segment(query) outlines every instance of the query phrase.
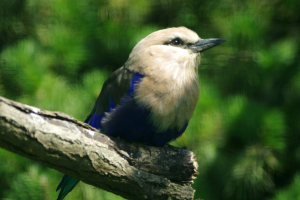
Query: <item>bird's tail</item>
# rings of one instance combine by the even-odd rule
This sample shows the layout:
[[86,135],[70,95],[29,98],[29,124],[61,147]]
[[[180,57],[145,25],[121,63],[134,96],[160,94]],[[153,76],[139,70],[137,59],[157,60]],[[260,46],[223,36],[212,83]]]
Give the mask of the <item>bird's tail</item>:
[[80,180],[74,178],[67,175],[64,175],[56,190],[57,192],[60,188],[61,189],[58,197],[57,200],[61,200],[77,185]]

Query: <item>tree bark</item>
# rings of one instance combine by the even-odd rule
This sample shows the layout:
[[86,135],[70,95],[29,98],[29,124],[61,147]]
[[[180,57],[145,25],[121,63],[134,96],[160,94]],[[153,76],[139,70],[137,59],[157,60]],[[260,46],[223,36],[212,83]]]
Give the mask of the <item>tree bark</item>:
[[127,199],[169,199],[176,200],[182,199],[186,200],[193,199],[194,191],[191,186],[198,173],[197,171],[198,165],[192,152],[168,145],[164,147],[155,147],[137,143],[130,143],[121,139],[108,137],[94,128],[63,113],[44,110],[12,101],[0,96],[0,147],[30,159],[35,160],[49,167],[81,180],[86,183],[108,191],[121,196]]

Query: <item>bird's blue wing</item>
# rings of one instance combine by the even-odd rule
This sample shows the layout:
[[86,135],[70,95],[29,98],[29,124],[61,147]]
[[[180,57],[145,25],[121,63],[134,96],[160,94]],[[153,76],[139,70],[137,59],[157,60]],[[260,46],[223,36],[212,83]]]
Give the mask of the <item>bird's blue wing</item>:
[[139,82],[143,77],[140,73],[131,71],[124,66],[120,68],[113,73],[111,75],[105,82],[103,86],[100,94],[97,100],[93,109],[85,121],[87,123],[96,128],[106,132],[106,130],[102,128],[101,120],[108,115],[107,114],[112,112],[117,106],[121,106],[126,96],[132,96],[135,86],[135,84]]
[[[110,77],[106,80],[103,86],[100,94],[91,113],[88,116],[84,122],[87,123],[95,128],[102,130],[103,128],[101,124],[101,119],[107,115],[105,114],[112,111],[117,105],[121,105],[122,99],[127,95],[132,95],[134,88],[134,84],[138,82],[143,76],[138,73],[135,73],[129,70],[122,66],[121,68],[112,73]],[[64,175],[56,190],[57,192],[60,188],[60,192],[57,200],[61,200],[78,184],[79,180],[74,178],[67,175]]]

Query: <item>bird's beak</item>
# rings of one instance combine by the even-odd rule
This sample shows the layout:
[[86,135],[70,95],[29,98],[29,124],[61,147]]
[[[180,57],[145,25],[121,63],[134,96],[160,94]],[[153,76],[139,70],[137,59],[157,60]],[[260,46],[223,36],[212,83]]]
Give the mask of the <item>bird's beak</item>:
[[196,42],[196,43],[191,45],[190,48],[196,53],[202,52],[213,47],[223,43],[224,42],[228,40],[216,38],[211,38],[213,39],[201,39]]

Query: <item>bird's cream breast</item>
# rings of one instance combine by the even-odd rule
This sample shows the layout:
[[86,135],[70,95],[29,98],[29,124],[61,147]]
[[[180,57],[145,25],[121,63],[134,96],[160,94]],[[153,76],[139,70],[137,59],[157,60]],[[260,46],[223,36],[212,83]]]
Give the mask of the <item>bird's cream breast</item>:
[[[168,129],[174,129],[181,130],[186,125],[193,114],[198,100],[199,90],[197,68],[198,62],[192,61],[194,63],[181,63],[178,67],[178,62],[173,65],[175,66],[159,66],[156,62],[157,67],[145,68],[144,72],[145,76],[142,81],[138,84],[135,98],[139,104],[151,109],[151,119],[158,130],[162,132]],[[186,68],[181,68],[187,64]]]
[[137,100],[138,104],[144,106],[150,110],[151,110],[151,119],[158,130],[162,132],[168,129],[176,129],[180,130],[187,124],[189,120],[192,116],[196,106],[198,100],[199,92],[199,88],[198,83],[194,80],[190,82],[186,82],[184,86],[179,89],[177,89],[169,83],[163,82],[158,82],[153,79],[149,77],[145,77],[138,85],[136,94],[135,99]]

